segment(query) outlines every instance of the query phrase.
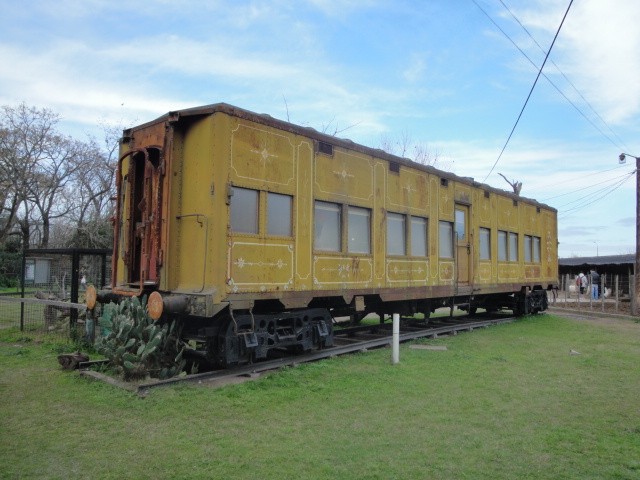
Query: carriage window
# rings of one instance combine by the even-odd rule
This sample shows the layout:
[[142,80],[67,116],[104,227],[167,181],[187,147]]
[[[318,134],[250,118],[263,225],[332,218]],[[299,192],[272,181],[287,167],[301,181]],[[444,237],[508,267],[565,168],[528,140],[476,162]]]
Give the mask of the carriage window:
[[455,212],[455,227],[456,239],[460,240],[464,240],[466,236],[465,225],[465,211],[456,209]]
[[540,237],[532,236],[524,236],[524,248],[525,262],[540,263],[541,253],[541,241]]
[[319,201],[315,201],[315,218],[314,245],[316,250],[320,250],[337,252],[341,251],[341,209],[340,205]]
[[368,254],[371,250],[370,245],[370,211],[367,209],[349,206],[348,209],[348,251],[352,253],[364,253]]
[[480,260],[491,260],[491,251],[490,247],[491,243],[490,240],[491,236],[490,233],[490,229],[486,228],[479,228],[479,248]]
[[290,236],[292,235],[291,219],[292,205],[292,197],[288,195],[285,195],[268,192],[267,197],[267,235]]
[[387,213],[387,255],[406,255],[406,223],[404,215],[395,213]]
[[509,235],[509,256],[508,254],[509,261],[517,261],[518,259],[518,235],[515,233],[510,232]]
[[439,223],[439,257],[444,258],[453,258],[453,225],[451,222],[441,221]]
[[427,256],[427,219],[418,217],[411,217],[411,255],[416,256]]
[[533,262],[540,263],[541,259],[541,241],[540,237],[535,237],[534,235],[533,240]]
[[507,232],[503,231],[498,231],[498,261],[507,261],[508,258],[507,253],[508,249],[507,240]]
[[258,234],[258,204],[259,192],[255,190],[233,187],[232,194],[230,211],[231,221],[231,228],[234,233],[245,233]]

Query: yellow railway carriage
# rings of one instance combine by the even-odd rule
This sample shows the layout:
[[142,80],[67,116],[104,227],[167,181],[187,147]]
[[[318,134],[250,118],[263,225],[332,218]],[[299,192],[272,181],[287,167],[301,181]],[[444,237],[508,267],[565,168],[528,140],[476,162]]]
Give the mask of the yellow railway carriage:
[[96,293],[98,301],[148,293],[150,314],[155,318],[180,317],[184,336],[199,344],[199,352],[215,364],[228,365],[251,358],[265,358],[273,348],[308,349],[332,344],[332,317],[348,315],[357,320],[369,313],[429,313],[439,306],[455,304],[466,310],[510,308],[519,314],[546,309],[546,290],[555,286],[557,270],[557,237],[556,210],[545,205],[480,183],[296,125],[224,104],[212,105],[173,112],[124,132],[117,174],[118,195],[111,290]]

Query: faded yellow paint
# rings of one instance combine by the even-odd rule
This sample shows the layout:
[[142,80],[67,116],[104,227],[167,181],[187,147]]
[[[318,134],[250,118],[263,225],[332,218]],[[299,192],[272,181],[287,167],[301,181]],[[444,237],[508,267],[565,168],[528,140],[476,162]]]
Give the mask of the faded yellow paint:
[[388,167],[387,163],[382,161],[377,161],[374,166],[374,189],[375,193],[374,198],[372,226],[372,243],[374,247],[374,286],[378,288],[386,286],[388,283],[386,277],[386,253],[387,249],[386,234],[386,203],[387,193],[386,182]]
[[366,287],[371,287],[373,284],[373,267],[371,258],[362,257],[340,256],[314,255],[314,287],[322,289],[336,289]]
[[477,283],[489,283],[492,279],[492,266],[490,262],[486,261],[481,261],[479,264],[477,269],[478,275]]
[[524,267],[524,277],[528,279],[535,279],[540,277],[540,266],[534,266],[528,265]]
[[474,213],[476,213],[478,217],[478,221],[479,225],[483,227],[488,228],[492,227],[492,212],[494,211],[491,200],[491,195],[488,199],[485,195],[483,190],[478,190],[475,203]]
[[315,197],[327,200],[346,202],[356,205],[371,204],[373,200],[373,163],[370,157],[345,151],[335,147],[333,156],[326,155],[321,153],[316,154],[314,170],[315,176]]
[[454,279],[455,268],[455,264],[451,261],[439,261],[439,283],[446,285],[448,285],[452,283]]
[[228,293],[247,292],[255,292],[271,290],[289,290],[293,288],[294,272],[295,267],[292,242],[279,244],[275,243],[267,244],[248,238],[244,240],[237,238],[230,244],[229,253],[230,260],[229,265],[227,288]]
[[387,208],[392,211],[399,211],[403,212],[408,211],[416,215],[425,216],[429,211],[430,207],[428,181],[428,177],[426,173],[402,167],[398,174],[391,174],[387,175],[387,183],[388,187],[386,200]]
[[245,122],[238,122],[231,131],[230,176],[232,183],[250,188],[265,189],[276,187],[295,187],[295,156],[296,148],[292,141],[291,135],[287,135],[272,128],[249,124]]
[[312,187],[313,167],[313,144],[309,141],[300,141],[297,147],[297,179],[295,202],[295,257],[296,261],[295,268],[295,289],[300,290],[311,290],[313,286],[312,264],[313,250],[313,241],[312,230],[307,227],[313,223],[313,191]]
[[499,262],[498,265],[498,281],[514,281],[520,279],[521,277],[519,264],[515,263]]
[[[212,168],[203,158],[208,150],[205,146],[210,143],[210,121],[204,120],[193,125],[189,134],[180,144],[179,158],[175,158],[173,165],[173,192],[178,195],[177,202],[172,205],[172,214],[169,220],[171,223],[174,243],[169,256],[173,260],[172,277],[168,286],[171,290],[192,291],[202,288],[204,267],[203,260],[205,255],[209,258],[205,245],[210,225],[210,211],[207,207],[210,202],[206,197],[202,199],[209,191],[204,181],[211,178]],[[181,161],[183,157],[189,157],[189,162]],[[203,215],[198,220],[197,214]]]
[[441,185],[439,189],[438,204],[439,205],[437,217],[441,220],[445,220],[452,221],[453,219],[454,211],[453,207],[454,203],[454,186],[452,185],[444,186]]
[[422,286],[430,284],[428,276],[429,266],[427,260],[410,260],[392,259],[387,261],[387,280],[388,284],[398,286]]

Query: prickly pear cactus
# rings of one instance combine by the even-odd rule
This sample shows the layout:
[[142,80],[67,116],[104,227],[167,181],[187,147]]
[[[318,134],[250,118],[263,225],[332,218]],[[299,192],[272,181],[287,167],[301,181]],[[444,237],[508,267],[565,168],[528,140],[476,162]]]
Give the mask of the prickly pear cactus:
[[108,358],[112,367],[127,380],[137,380],[149,377],[164,379],[181,373],[186,363],[183,357],[185,344],[180,340],[175,321],[161,325],[154,322],[148,315],[146,309],[146,296],[140,301],[136,296],[122,300],[119,304],[111,303],[103,307],[103,313],[98,322],[104,334],[96,344],[96,349]]

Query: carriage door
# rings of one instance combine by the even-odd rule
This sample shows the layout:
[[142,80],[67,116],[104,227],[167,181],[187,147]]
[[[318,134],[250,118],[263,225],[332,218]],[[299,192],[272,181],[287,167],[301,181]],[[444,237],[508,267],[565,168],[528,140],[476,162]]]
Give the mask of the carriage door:
[[456,252],[457,274],[457,279],[458,283],[469,284],[470,272],[471,250],[471,241],[469,229],[469,206],[457,204],[455,207],[455,236]]
[[138,151],[132,155],[129,173],[130,190],[129,216],[129,247],[127,263],[129,268],[128,280],[130,283],[145,282],[157,282],[158,276],[157,264],[159,252],[159,228],[161,212],[160,205],[160,172],[158,167],[160,162],[160,151],[156,148],[146,148]]

